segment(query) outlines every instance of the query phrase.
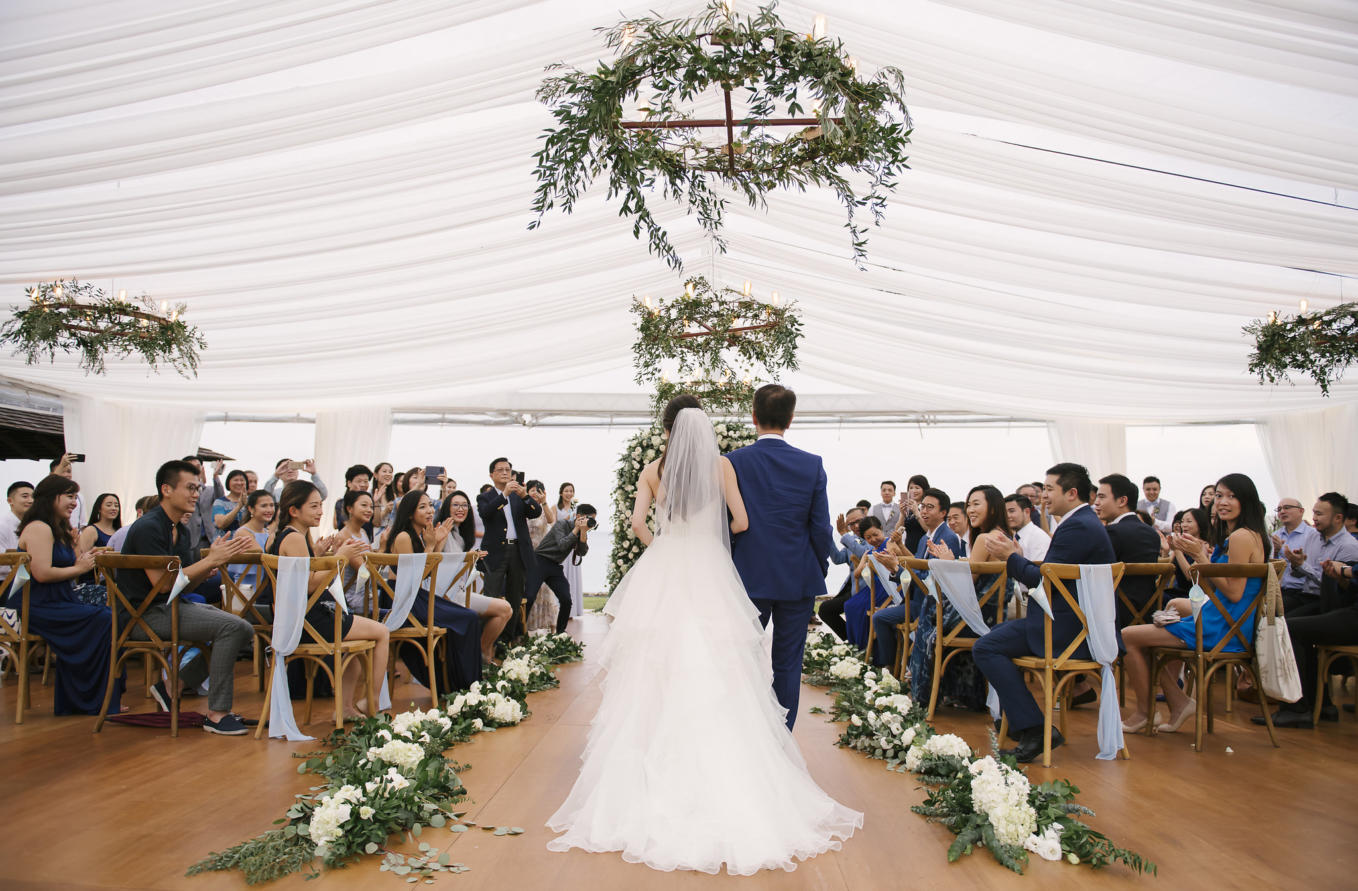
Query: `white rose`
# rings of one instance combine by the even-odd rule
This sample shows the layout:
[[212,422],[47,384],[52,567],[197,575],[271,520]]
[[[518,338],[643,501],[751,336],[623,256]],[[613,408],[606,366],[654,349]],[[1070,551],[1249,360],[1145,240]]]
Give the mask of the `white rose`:
[[359,812],[360,818],[366,821],[370,819],[374,815],[375,811],[372,807],[365,805],[360,807]]
[[472,721],[472,726],[475,731],[482,731],[484,728],[484,723],[481,718],[477,718]]

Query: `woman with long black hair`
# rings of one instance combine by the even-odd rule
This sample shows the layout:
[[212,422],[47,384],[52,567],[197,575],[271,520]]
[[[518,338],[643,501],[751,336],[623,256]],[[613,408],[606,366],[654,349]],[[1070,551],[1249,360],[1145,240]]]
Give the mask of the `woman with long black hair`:
[[[469,496],[461,490],[455,490],[444,499],[436,518],[437,523],[452,521],[451,530],[442,547],[443,552],[456,560],[464,558],[467,553],[476,553],[478,562],[487,553],[476,549],[476,526]],[[483,662],[494,662],[494,644],[511,617],[512,610],[508,602],[502,598],[489,597],[477,591],[465,592],[466,606],[481,618],[481,652]],[[456,573],[458,566],[446,557],[440,572]]]
[[[443,658],[435,659],[436,670],[441,673],[438,686],[441,691],[465,690],[481,678],[480,621],[475,611],[441,598],[435,598],[433,623],[446,630]],[[405,495],[398,506],[384,548],[386,552],[396,554],[441,551],[454,526],[451,517],[438,524],[434,522],[435,513],[432,501],[423,489],[415,489]],[[415,680],[427,688],[429,680],[424,662],[408,646],[405,650],[405,662]],[[429,622],[428,608],[429,598],[422,593],[414,601],[410,614],[421,622]],[[457,571],[452,566],[445,571]]]

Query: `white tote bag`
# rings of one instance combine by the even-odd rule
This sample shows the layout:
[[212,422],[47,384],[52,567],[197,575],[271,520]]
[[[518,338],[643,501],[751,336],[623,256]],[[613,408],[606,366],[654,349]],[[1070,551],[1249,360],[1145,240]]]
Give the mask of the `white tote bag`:
[[1265,593],[1259,615],[1256,616],[1256,655],[1264,694],[1271,699],[1286,702],[1295,702],[1302,697],[1302,685],[1285,618],[1281,614],[1281,597],[1279,584],[1273,564],[1269,564]]

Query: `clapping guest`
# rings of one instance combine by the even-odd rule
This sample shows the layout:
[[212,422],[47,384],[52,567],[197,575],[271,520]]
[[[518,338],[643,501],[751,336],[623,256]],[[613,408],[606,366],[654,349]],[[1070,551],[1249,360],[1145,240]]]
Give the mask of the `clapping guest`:
[[195,468],[198,475],[201,488],[198,499],[193,510],[185,519],[192,547],[200,549],[208,547],[216,536],[213,518],[213,506],[216,501],[225,497],[225,491],[222,483],[223,463],[219,461],[215,462],[213,475],[210,482],[203,462],[194,454],[181,459]]
[[[439,597],[434,604],[433,624],[446,629],[445,648],[436,655],[436,671],[440,673],[439,686],[440,690],[465,690],[481,678],[480,622],[473,610]],[[432,501],[422,489],[406,493],[397,509],[386,545],[387,552],[396,554],[442,552],[455,522],[451,517],[437,524]],[[428,688],[429,680],[426,664],[411,648],[406,648],[405,662],[415,680]],[[420,622],[429,623],[429,598],[422,593],[415,598],[410,614]],[[446,571],[457,571],[453,566]]]
[[394,469],[391,463],[383,461],[374,466],[373,485],[374,516],[372,521],[375,534],[389,526],[395,506],[399,499],[395,494],[394,479]]
[[[70,523],[79,487],[73,480],[53,474],[41,481],[33,492],[33,501],[19,526],[18,547],[30,555],[29,572],[32,578],[28,617],[30,630],[41,636],[56,658],[54,714],[97,714],[102,703],[111,655],[111,614],[108,606],[81,602],[75,595],[74,580],[94,568],[95,554],[91,549],[77,555],[75,533]],[[110,709],[118,712],[122,683],[117,681]],[[21,602],[15,596],[10,602],[17,609]]]
[[969,540],[970,536],[969,523],[966,512],[966,502],[953,502],[948,509],[946,520],[948,527],[958,536],[963,548],[963,555],[969,554]]
[[541,506],[527,495],[527,489],[515,480],[512,464],[507,458],[498,457],[489,464],[493,487],[479,496],[477,507],[485,528],[482,547],[488,554],[484,562],[487,568],[486,593],[491,596],[503,596],[510,604],[513,614],[505,635],[511,639],[516,638],[522,633],[518,613],[519,604],[527,592],[537,588],[536,569],[527,521],[541,515]]
[[[1149,669],[1146,650],[1151,647],[1176,647],[1190,649],[1195,646],[1197,623],[1202,622],[1203,649],[1213,649],[1226,636],[1230,622],[1238,621],[1260,590],[1263,579],[1199,577],[1197,584],[1222,596],[1229,618],[1209,601],[1194,620],[1189,599],[1171,599],[1165,611],[1178,613],[1178,621],[1128,627],[1122,630],[1128,685],[1136,699],[1136,706],[1124,722],[1124,731],[1133,732],[1143,729],[1152,717],[1155,701],[1147,699]],[[1173,536],[1172,547],[1189,555],[1198,563],[1262,563],[1268,558],[1265,510],[1252,480],[1244,474],[1230,473],[1218,482],[1214,502],[1218,510],[1211,537],[1220,543],[1210,556],[1206,541],[1185,535]],[[1174,732],[1195,710],[1195,701],[1187,696],[1175,681],[1177,663],[1165,667],[1157,680],[1169,707],[1169,720],[1156,728],[1162,732]],[[1223,645],[1223,652],[1242,652],[1240,641],[1232,637]],[[1241,627],[1246,640],[1254,640],[1254,616]]]
[[[1123,474],[1111,474],[1100,479],[1095,502],[1095,511],[1104,523],[1115,554],[1116,561],[1124,563],[1158,563],[1161,547],[1160,537],[1154,528],[1141,522],[1130,506],[1137,497],[1136,485]],[[1156,578],[1152,576],[1128,576],[1122,579],[1121,590],[1140,612],[1155,594]],[[1133,613],[1118,599],[1116,603],[1118,628],[1124,627],[1134,619]],[[1089,699],[1095,696],[1090,690]]]
[[[880,667],[889,667],[895,663],[897,645],[895,628],[905,623],[908,608],[911,620],[916,620],[921,616],[926,602],[924,590],[912,582],[908,590],[909,600],[877,611],[873,618],[875,631],[874,664]],[[964,556],[961,541],[945,522],[947,508],[950,502],[947,494],[936,488],[929,488],[924,491],[917,508],[917,514],[925,530],[914,556],[918,559],[929,559],[930,555],[928,548],[930,544],[941,544],[957,557]],[[920,578],[928,578],[926,570]],[[902,580],[910,577],[902,574]]]
[[[1193,508],[1180,513],[1175,532],[1183,539],[1199,540],[1207,543],[1209,558],[1211,553],[1210,538],[1210,522],[1207,511],[1202,508]],[[1193,555],[1173,546],[1176,537],[1173,533],[1170,538],[1170,558],[1176,568],[1176,577],[1173,586],[1169,591],[1172,595],[1186,597],[1191,587],[1191,567],[1195,561]]]
[[[364,465],[358,464],[349,467],[345,472],[346,492],[366,492],[374,473]],[[345,526],[346,522],[345,505],[345,499],[342,495],[334,504],[334,527],[338,530]],[[367,531],[371,540],[372,530],[370,526]]]
[[571,595],[570,586],[563,568],[569,561],[584,556],[588,551],[588,531],[597,524],[595,509],[591,505],[583,504],[569,516],[561,516],[552,526],[534,550],[538,573],[544,581],[543,588],[555,595],[558,606],[555,618],[555,631],[559,633],[566,631],[571,614]]
[[1005,497],[1006,513],[1009,528],[1018,541],[1022,555],[1034,563],[1043,561],[1050,545],[1051,537],[1032,520],[1033,512],[1033,504],[1027,496],[1017,493]]
[[1358,561],[1358,541],[1344,529],[1344,519],[1348,504],[1347,498],[1336,492],[1329,492],[1321,495],[1314,505],[1312,512],[1316,535],[1312,541],[1313,551],[1295,550],[1285,546],[1282,555],[1290,565],[1282,581],[1302,580],[1301,603],[1317,602],[1322,588],[1323,562],[1330,561],[1345,563]]
[[237,469],[229,472],[226,477],[226,490],[225,497],[214,501],[212,517],[216,532],[215,537],[232,536],[248,518],[247,500],[249,491],[247,474],[241,470]]
[[[869,549],[866,554],[856,560],[851,568],[850,586],[853,593],[844,603],[844,619],[847,632],[846,641],[861,650],[867,649],[869,631],[869,609],[875,610],[889,604],[889,596],[875,571],[871,571],[871,556],[887,554],[890,539],[884,534],[877,516],[869,516],[860,523],[863,538]],[[870,572],[867,578],[863,578],[864,572]]]
[[[441,572],[459,572],[457,560],[469,553],[475,553],[478,559],[484,559],[486,553],[476,549],[476,527],[469,497],[464,491],[456,490],[445,499],[436,517],[437,524],[452,521],[451,530],[442,548],[446,556]],[[466,590],[467,582],[463,584],[466,600],[465,606],[477,614],[481,621],[481,657],[484,662],[494,662],[494,643],[511,617],[511,609],[507,601],[485,595],[475,590]]]
[[929,481],[923,474],[916,474],[909,478],[906,489],[902,494],[900,506],[901,525],[904,529],[902,545],[908,553],[914,553],[925,531],[917,514],[917,508],[925,490],[929,489]]
[[[374,514],[374,503],[370,492],[349,488],[338,506],[343,512],[345,523],[338,529],[337,538],[342,542],[351,540],[361,542],[370,550],[374,544],[371,532],[371,521]],[[362,570],[364,565],[360,554],[342,569],[342,583],[347,603],[351,610],[359,614],[367,614],[367,573]]]
[[853,593],[853,564],[871,549],[861,534],[865,523],[880,529],[880,521],[868,515],[863,507],[856,505],[847,512],[838,516],[836,526],[842,547],[831,553],[831,562],[849,565],[850,573],[835,596],[820,603],[816,610],[821,620],[842,640],[847,640],[848,634],[844,616],[845,604]]
[[[247,518],[232,536],[252,543],[246,550],[258,552],[263,552],[274,529],[277,511],[274,497],[267,490],[255,490],[246,495]],[[228,566],[228,574],[240,585],[258,586],[260,582],[260,569],[258,565],[237,564]]]
[[1151,515],[1154,526],[1163,532],[1172,532],[1172,517],[1175,513],[1173,504],[1161,496],[1161,483],[1158,477],[1152,476],[1145,476],[1142,488],[1145,497],[1139,500],[1135,506],[1135,510],[1143,510]]
[[[112,537],[122,525],[120,501],[116,494],[103,493],[96,497],[87,525],[81,530],[77,540],[77,552],[81,554],[92,551],[96,553],[107,548]],[[107,590],[93,571],[78,578],[75,595],[83,602],[101,605],[107,603]]]

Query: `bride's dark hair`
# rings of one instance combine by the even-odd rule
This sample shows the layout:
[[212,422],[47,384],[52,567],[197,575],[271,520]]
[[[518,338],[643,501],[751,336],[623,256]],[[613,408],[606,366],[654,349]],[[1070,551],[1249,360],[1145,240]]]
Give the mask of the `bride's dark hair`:
[[[688,393],[681,393],[672,398],[665,407],[662,413],[662,427],[665,432],[672,432],[673,426],[681,410],[688,408],[702,408],[700,401],[696,396]],[[660,460],[658,467],[658,474],[663,477],[665,462],[668,449],[668,439],[662,445]]]

